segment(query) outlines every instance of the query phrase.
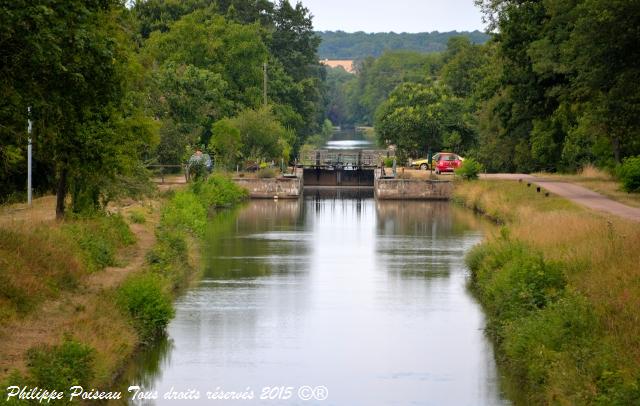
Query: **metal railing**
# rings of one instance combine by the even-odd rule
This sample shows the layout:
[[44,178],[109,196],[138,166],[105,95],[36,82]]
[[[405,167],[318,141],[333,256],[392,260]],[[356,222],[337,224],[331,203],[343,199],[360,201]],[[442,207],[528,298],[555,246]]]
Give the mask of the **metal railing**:
[[385,158],[394,157],[394,152],[389,150],[333,150],[323,149],[321,150],[307,151],[302,154],[298,165],[306,167],[343,167],[374,168],[380,166]]

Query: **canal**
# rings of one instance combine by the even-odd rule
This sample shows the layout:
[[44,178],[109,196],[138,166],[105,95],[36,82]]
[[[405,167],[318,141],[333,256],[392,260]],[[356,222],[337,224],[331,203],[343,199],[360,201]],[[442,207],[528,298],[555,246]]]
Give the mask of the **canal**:
[[[481,240],[488,226],[472,214],[449,203],[376,201],[368,190],[352,191],[307,190],[303,199],[291,201],[254,200],[237,210],[217,214],[211,219],[202,253],[203,277],[176,302],[176,318],[169,324],[167,338],[139,356],[127,384],[141,386],[144,391],[158,391],[159,400],[131,404],[216,404],[421,405],[503,405],[491,344],[483,333],[485,321],[480,307],[466,288],[468,274],[463,259],[466,252]],[[163,399],[166,393],[198,391],[201,399],[179,402]],[[253,393],[254,400],[208,400],[212,396],[230,392]],[[258,400],[262,395],[276,400]]]

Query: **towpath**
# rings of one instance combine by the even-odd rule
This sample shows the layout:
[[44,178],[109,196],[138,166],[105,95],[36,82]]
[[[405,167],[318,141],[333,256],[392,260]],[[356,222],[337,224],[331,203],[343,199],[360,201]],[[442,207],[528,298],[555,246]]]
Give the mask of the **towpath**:
[[557,181],[537,178],[535,176],[524,174],[483,174],[480,178],[491,180],[491,179],[504,180],[523,180],[537,185],[552,193],[570,200],[576,203],[594,210],[611,214],[627,219],[640,222],[640,208],[631,207],[613,200],[603,195],[578,185],[566,182]]

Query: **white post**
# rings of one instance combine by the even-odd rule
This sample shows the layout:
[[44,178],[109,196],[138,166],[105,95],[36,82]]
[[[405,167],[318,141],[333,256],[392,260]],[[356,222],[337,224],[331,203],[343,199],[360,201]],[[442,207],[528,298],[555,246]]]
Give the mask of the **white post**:
[[28,164],[28,172],[27,189],[28,205],[31,206],[32,204],[32,137],[31,139],[32,131],[31,108],[32,107],[28,107],[28,148],[27,152],[28,156],[27,158]]

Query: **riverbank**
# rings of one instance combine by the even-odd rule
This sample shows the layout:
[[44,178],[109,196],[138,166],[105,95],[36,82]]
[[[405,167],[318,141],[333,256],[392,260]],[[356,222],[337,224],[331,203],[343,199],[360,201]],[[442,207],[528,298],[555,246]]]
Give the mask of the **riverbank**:
[[104,388],[112,383],[137,348],[151,342],[163,331],[173,314],[172,300],[195,274],[198,268],[198,241],[204,232],[210,207],[235,205],[247,195],[225,177],[213,176],[208,180],[122,210],[115,214],[58,222],[44,221],[35,227],[21,222],[5,222],[0,229],[0,312],[2,316],[0,324],[0,396],[8,385],[24,385],[66,390],[74,383],[87,387]]
[[590,211],[557,196],[538,193],[524,182],[496,180],[458,183],[454,195],[459,202],[504,225],[499,233],[490,237],[468,255],[467,261],[472,273],[470,285],[488,313],[488,332],[495,342],[498,360],[506,376],[505,385],[517,404],[637,404],[640,400],[640,325],[636,309],[640,304],[640,224]]

